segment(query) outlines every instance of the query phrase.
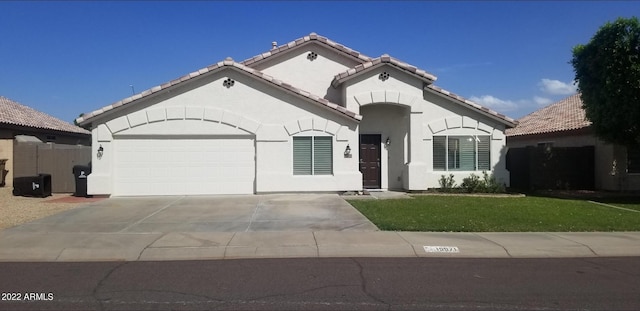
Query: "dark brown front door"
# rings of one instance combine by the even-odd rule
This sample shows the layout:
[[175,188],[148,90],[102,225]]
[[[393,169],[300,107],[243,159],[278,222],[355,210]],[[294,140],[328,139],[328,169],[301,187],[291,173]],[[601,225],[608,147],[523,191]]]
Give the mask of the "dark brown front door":
[[381,135],[375,134],[364,134],[360,136],[360,170],[363,176],[363,187],[377,189],[381,188],[381,169],[380,165],[381,151]]

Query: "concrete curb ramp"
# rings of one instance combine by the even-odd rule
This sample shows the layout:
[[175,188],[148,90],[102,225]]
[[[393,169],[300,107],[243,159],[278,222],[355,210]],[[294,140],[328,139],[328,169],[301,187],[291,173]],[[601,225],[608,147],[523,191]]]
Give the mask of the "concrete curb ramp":
[[448,233],[414,232],[352,231],[327,231],[249,232],[194,232],[144,233],[70,233],[8,232],[0,232],[0,261],[145,261],[230,259],[245,258],[348,257],[446,257],[469,258],[542,258],[640,256],[640,232],[546,233]]

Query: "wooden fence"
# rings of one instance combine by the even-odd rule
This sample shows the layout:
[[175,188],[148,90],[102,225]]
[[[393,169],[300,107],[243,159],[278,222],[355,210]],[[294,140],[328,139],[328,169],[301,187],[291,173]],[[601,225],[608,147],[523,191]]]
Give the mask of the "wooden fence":
[[46,143],[14,142],[13,167],[13,177],[33,176],[42,173],[52,175],[52,192],[57,193],[71,193],[75,191],[75,178],[72,172],[73,166],[78,165],[88,165],[91,160],[91,146],[69,145]]

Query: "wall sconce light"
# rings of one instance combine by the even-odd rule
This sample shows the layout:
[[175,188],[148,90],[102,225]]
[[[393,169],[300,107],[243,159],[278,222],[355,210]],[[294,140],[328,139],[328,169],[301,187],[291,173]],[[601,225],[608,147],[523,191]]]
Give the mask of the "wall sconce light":
[[385,145],[388,146],[390,145],[390,139],[388,136],[385,142]]
[[344,156],[347,158],[351,157],[351,149],[349,145],[347,145],[344,152]]
[[103,155],[104,149],[102,145],[100,145],[97,151],[97,158],[100,159]]

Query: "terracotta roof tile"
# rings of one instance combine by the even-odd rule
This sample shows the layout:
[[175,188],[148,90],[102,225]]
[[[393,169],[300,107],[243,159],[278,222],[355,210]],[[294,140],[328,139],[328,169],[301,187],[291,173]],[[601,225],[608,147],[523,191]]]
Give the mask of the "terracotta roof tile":
[[557,132],[579,129],[589,127],[592,123],[586,119],[585,111],[582,107],[582,102],[579,93],[564,99],[534,112],[518,120],[519,122],[518,126],[506,131],[506,136],[516,136]]
[[362,64],[356,66],[334,76],[334,80],[332,82],[332,86],[336,87],[340,84],[349,79],[362,73],[383,65],[384,64],[388,64],[403,71],[405,71],[423,80],[428,83],[433,83],[437,78],[437,77],[423,70],[421,70],[407,63],[398,60],[385,54],[380,57],[371,60]]
[[357,51],[328,39],[315,33],[312,33],[307,36],[295,40],[272,49],[268,52],[255,56],[241,62],[243,65],[251,67],[257,63],[279,54],[285,51],[307,43],[313,41],[320,42],[331,48],[336,50],[343,54],[356,59],[362,63],[370,61],[371,58]]
[[474,109],[479,110],[494,117],[503,121],[508,125],[515,127],[519,122],[500,113],[494,111],[486,107],[480,105],[463,97],[433,85],[428,85],[424,88],[440,94],[447,97],[455,100],[462,104],[466,105]]
[[[313,95],[308,92],[281,81],[252,68],[246,66],[240,63],[236,63],[232,59],[228,58],[223,61],[210,66],[206,67],[207,71],[210,72],[227,67],[236,68],[241,72],[249,74],[307,99],[317,104],[340,113],[357,120],[361,120],[362,116],[354,112],[345,109],[324,99],[317,96]],[[138,100],[181,83],[185,82],[198,76],[189,74],[172,81],[152,88],[102,108],[85,114],[75,120],[80,124],[87,124],[92,119],[111,109],[131,104]]]
[[84,134],[90,135],[91,133],[84,129],[44,113],[23,105],[4,97],[0,96],[0,124],[8,124],[27,127],[52,130],[64,132]]

